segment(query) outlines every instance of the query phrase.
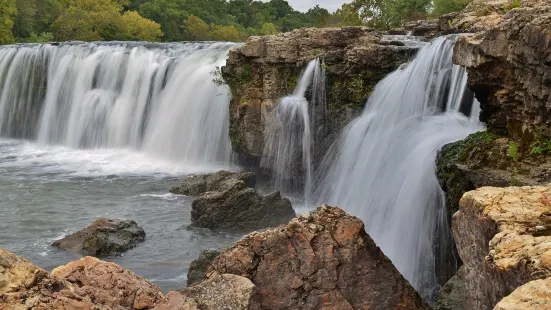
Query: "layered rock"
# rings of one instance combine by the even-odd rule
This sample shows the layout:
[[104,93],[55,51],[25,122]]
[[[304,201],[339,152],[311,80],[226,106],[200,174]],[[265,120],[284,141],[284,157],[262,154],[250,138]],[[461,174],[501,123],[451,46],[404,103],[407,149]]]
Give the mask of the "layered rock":
[[91,257],[87,257],[56,269],[50,274],[32,264],[26,260],[6,251],[0,249],[0,280],[0,309],[11,310],[36,309],[47,310],[82,309],[94,310],[107,309],[121,310],[150,309],[162,299],[162,295],[158,287],[113,263],[104,262]]
[[325,122],[328,127],[315,138],[321,140],[329,133],[337,133],[351,119],[360,113],[368,97],[376,83],[410,58],[416,49],[399,42],[385,41],[380,34],[369,29],[360,27],[346,27],[348,28],[299,29],[292,32],[264,37],[252,37],[242,46],[231,50],[226,66],[222,68],[222,76],[231,89],[233,96],[230,107],[230,136],[234,150],[249,159],[256,161],[262,155],[265,125],[272,116],[270,112],[278,103],[280,98],[293,92],[300,74],[308,62],[318,57],[323,58],[326,68],[328,116]]
[[499,302],[493,310],[540,310],[549,309],[551,304],[551,278],[547,278],[542,280],[536,280],[529,282],[515,290],[512,294],[506,297]]
[[221,183],[229,179],[235,179],[243,181],[248,187],[254,188],[256,183],[256,175],[251,172],[238,172],[220,171],[215,173],[209,174],[197,175],[186,178],[181,184],[172,188],[170,192],[175,194],[182,195],[197,196],[209,191],[215,191],[219,189]]
[[491,309],[504,297],[510,294],[519,287],[533,280],[548,278],[551,274],[551,196],[551,186],[536,186],[534,187],[517,187],[503,188],[485,187],[465,194],[460,203],[460,210],[453,216],[453,232],[459,253],[464,263],[464,277],[467,294],[467,309]]
[[208,278],[216,277],[220,274],[232,274],[250,279],[257,289],[258,300],[262,309],[423,309],[429,308],[419,295],[401,275],[366,233],[362,222],[337,208],[322,206],[314,212],[292,220],[289,224],[275,229],[253,233],[245,237],[234,246],[220,254],[213,262],[207,274]]
[[475,92],[482,105],[481,120],[487,123],[490,131],[517,140],[522,145],[527,145],[533,140],[536,131],[541,130],[544,137],[551,137],[551,128],[548,121],[551,107],[551,30],[551,2],[543,0],[521,1],[520,8],[508,7],[505,14],[496,19],[495,25],[485,25],[483,31],[471,36],[460,39],[455,45],[454,62],[467,68],[469,75],[469,85]]
[[187,278],[187,282],[188,286],[201,281],[205,278],[206,272],[208,268],[213,261],[220,253],[219,251],[209,250],[201,251],[199,258],[196,260],[192,261],[188,270]]
[[146,232],[132,220],[124,220],[100,218],[86,228],[82,230],[54,242],[53,246],[69,251],[79,253],[83,255],[90,255],[100,257],[118,255],[137,246],[137,244],[145,240]]

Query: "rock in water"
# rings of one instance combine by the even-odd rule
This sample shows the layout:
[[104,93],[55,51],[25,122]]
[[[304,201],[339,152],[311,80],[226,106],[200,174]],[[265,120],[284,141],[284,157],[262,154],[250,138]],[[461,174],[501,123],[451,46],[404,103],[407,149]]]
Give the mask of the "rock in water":
[[53,246],[72,252],[77,252],[84,255],[90,255],[100,257],[118,255],[128,250],[133,248],[139,243],[144,241],[146,234],[144,230],[138,226],[136,222],[129,220],[121,220],[100,218],[85,229],[65,237],[62,239],[54,242]]
[[251,230],[277,226],[290,220],[296,215],[289,200],[280,196],[279,192],[266,196],[259,195],[254,189],[248,187],[243,181],[236,179],[229,179],[220,183],[217,191],[208,192],[198,197],[192,204],[191,218],[194,225],[201,227],[216,229],[228,229]]
[[288,225],[262,232],[255,232],[245,237],[234,246],[220,254],[213,262],[207,274],[207,278],[217,277],[221,274],[233,274],[250,279],[258,291],[258,299],[262,309],[413,309],[429,309],[429,307],[375,244],[365,231],[362,221],[335,207],[322,206],[312,213],[292,220]]
[[247,186],[253,188],[256,182],[256,175],[251,172],[238,172],[220,171],[216,173],[192,176],[187,178],[179,185],[172,188],[171,193],[180,195],[197,196],[209,191],[216,191],[220,187],[220,183],[229,179],[235,179],[243,181]]
[[460,201],[460,210],[453,217],[453,233],[460,256],[464,263],[464,276],[467,293],[467,309],[491,309],[504,297],[510,294],[519,287],[533,280],[549,278],[551,273],[551,186],[497,188],[485,187],[466,193]]
[[187,285],[189,286],[195,283],[202,281],[205,277],[206,271],[212,262],[220,253],[219,251],[207,250],[201,251],[198,259],[191,262],[188,272],[187,277]]

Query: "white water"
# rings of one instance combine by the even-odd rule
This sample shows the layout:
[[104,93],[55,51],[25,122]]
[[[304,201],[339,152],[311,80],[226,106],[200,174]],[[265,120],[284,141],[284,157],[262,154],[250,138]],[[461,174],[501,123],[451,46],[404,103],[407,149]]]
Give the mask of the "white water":
[[2,136],[35,140],[44,144],[55,144],[84,149],[129,149],[142,152],[148,156],[193,165],[206,165],[230,162],[231,150],[228,134],[228,116],[229,90],[225,87],[214,84],[212,73],[216,67],[224,65],[228,50],[233,44],[157,44],[145,45],[137,43],[67,43],[59,46],[32,44],[0,47],[0,127]]
[[[304,198],[307,204],[311,201],[309,196],[311,192],[313,173],[312,167],[313,131],[318,130],[325,116],[325,73],[318,58],[310,61],[300,78],[298,83],[292,95],[282,98],[273,112],[273,120],[266,125],[265,136],[265,146],[263,152],[261,167],[269,167],[272,177],[272,188],[278,190],[289,190],[295,193],[302,185],[306,193]],[[311,96],[310,103],[306,98],[306,93],[311,88]]]
[[[465,138],[469,134],[485,128],[478,121],[478,109],[474,107],[471,119],[459,113],[466,85],[466,75],[463,69],[452,65],[453,42],[445,38],[440,38],[431,44],[422,48],[411,63],[391,74],[378,84],[368,101],[363,115],[350,124],[330,151],[320,169],[322,173],[314,192],[318,203],[325,202],[342,207],[365,222],[368,232],[410,283],[424,295],[430,297],[436,285],[436,262],[435,243],[445,243],[448,233],[444,195],[435,176],[435,160],[438,150],[446,144]],[[445,113],[441,112],[446,104]],[[446,89],[450,90],[446,98]]]

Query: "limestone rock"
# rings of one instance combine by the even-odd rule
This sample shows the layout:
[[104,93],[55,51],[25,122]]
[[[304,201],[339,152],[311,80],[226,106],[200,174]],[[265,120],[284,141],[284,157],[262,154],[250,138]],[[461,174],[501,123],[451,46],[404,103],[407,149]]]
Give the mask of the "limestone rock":
[[129,220],[110,219],[100,218],[85,229],[65,237],[62,239],[54,242],[53,245],[62,249],[73,252],[77,252],[84,255],[91,255],[99,257],[117,255],[134,247],[139,243],[145,240],[145,232],[142,228],[138,226],[136,222]]
[[47,272],[35,266],[30,262],[7,251],[0,249],[0,294],[18,292],[26,290],[34,286],[44,278],[47,277]]
[[171,193],[182,195],[197,196],[209,191],[216,191],[222,182],[228,179],[235,179],[243,181],[249,187],[254,188],[256,181],[256,174],[249,172],[237,172],[221,171],[211,174],[196,175],[187,178],[178,186],[172,188]]
[[515,290],[512,294],[506,297],[499,302],[493,310],[543,310],[551,308],[551,278],[547,278],[545,279],[531,281]]
[[551,186],[535,186],[533,187],[520,187],[500,188],[486,187],[466,193],[460,201],[460,210],[453,216],[453,232],[459,253],[464,263],[465,274],[464,278],[468,296],[467,309],[492,309],[501,299],[529,281],[548,278],[551,274],[551,238],[549,232],[551,228]]
[[153,309],[158,310],[213,310],[217,309],[248,310],[255,310],[260,308],[257,298],[256,288],[254,284],[247,278],[230,274],[217,274],[211,276],[209,279],[191,286],[178,292],[170,292],[162,302]]
[[104,262],[92,257],[86,257],[79,260],[57,268],[52,271],[52,276],[65,280],[70,283],[81,296],[89,296],[94,303],[113,308],[114,309],[150,309],[163,297],[159,288],[155,285],[139,277],[132,272],[124,269],[118,265],[110,262]]
[[272,117],[271,111],[277,104],[281,97],[292,94],[300,74],[308,62],[318,57],[323,58],[326,67],[328,115],[325,121],[326,129],[314,132],[317,141],[321,141],[331,134],[336,134],[352,119],[361,113],[368,97],[377,82],[404,63],[416,52],[417,48],[383,40],[382,34],[364,27],[346,27],[342,28],[305,28],[286,33],[263,37],[252,37],[243,45],[230,51],[226,66],[222,68],[222,76],[230,88],[233,96],[230,106],[230,137],[234,149],[247,164],[258,165],[264,146],[264,133],[265,127]]
[[544,0],[534,1],[521,1],[521,6],[509,10],[497,20],[496,24],[485,29],[473,36],[464,37],[457,41],[454,52],[454,62],[467,68],[469,75],[469,85],[475,92],[482,106],[481,118],[492,132],[512,138],[523,144],[530,144],[537,130],[542,130],[545,137],[551,136],[551,128],[548,121],[551,115],[551,66],[551,2]]
[[203,252],[202,250],[198,259],[193,261],[190,265],[187,276],[187,282],[188,286],[201,281],[205,278],[205,274],[208,268],[212,262],[220,253],[219,251],[209,250],[204,250]]
[[295,213],[289,200],[280,196],[279,192],[266,196],[259,195],[254,189],[248,187],[243,181],[235,179],[229,179],[219,184],[218,191],[208,192],[198,197],[192,204],[191,218],[194,225],[207,228],[213,228],[247,230],[251,230],[277,226],[288,221],[294,217]]
[[239,241],[236,245],[220,254],[211,265],[207,277],[216,277],[220,274],[231,274],[248,278],[257,288],[259,301],[262,309],[425,309],[429,308],[419,295],[401,275],[366,233],[362,222],[337,208],[322,206],[314,212],[292,220],[289,224],[275,229],[250,234]]

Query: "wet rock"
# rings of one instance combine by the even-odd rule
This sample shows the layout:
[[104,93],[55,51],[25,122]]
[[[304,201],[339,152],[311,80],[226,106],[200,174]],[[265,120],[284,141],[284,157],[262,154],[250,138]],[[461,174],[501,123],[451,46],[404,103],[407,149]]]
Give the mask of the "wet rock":
[[295,213],[289,200],[280,196],[279,192],[266,196],[259,195],[254,189],[248,187],[243,181],[236,179],[229,179],[220,183],[217,191],[208,192],[198,197],[192,204],[191,218],[194,225],[201,227],[216,229],[226,229],[251,230],[277,226],[288,221],[294,217]]
[[[322,141],[329,136],[338,134],[343,127],[360,114],[369,95],[378,81],[407,61],[417,51],[415,47],[391,44],[383,40],[382,34],[364,27],[346,27],[342,28],[306,28],[271,36],[249,38],[245,44],[230,51],[226,66],[222,68],[222,76],[230,88],[233,95],[230,106],[230,136],[233,148],[240,156],[242,160],[254,165],[258,164],[264,148],[264,128],[273,118],[271,111],[278,104],[281,97],[291,94],[296,86],[301,72],[309,61],[319,57],[325,61],[327,85],[327,116],[323,119],[325,127],[314,132],[316,141]],[[324,115],[315,115],[314,119],[324,118]]]
[[220,253],[219,251],[209,250],[204,250],[203,252],[202,250],[198,259],[193,261],[190,265],[187,276],[187,282],[188,286],[201,281],[205,278],[206,271],[212,262]]
[[253,172],[238,172],[220,171],[212,174],[208,174],[192,176],[187,178],[178,186],[172,188],[171,193],[182,195],[197,196],[209,191],[215,191],[219,188],[221,183],[229,179],[235,179],[243,181],[248,187],[255,188],[256,176]]
[[460,210],[453,216],[453,233],[460,256],[464,263],[464,276],[467,293],[467,309],[491,309],[504,297],[510,294],[519,287],[533,280],[545,279],[551,276],[551,219],[551,186],[535,186],[533,187],[514,187],[504,188],[486,187],[466,193],[460,201]]
[[435,310],[467,310],[466,304],[467,296],[467,292],[465,287],[464,278],[464,269],[463,267],[458,270],[457,274],[448,281],[442,288],[439,292],[434,303],[433,308]]
[[85,229],[65,237],[62,239],[54,242],[53,246],[69,251],[79,253],[83,255],[90,255],[100,257],[118,255],[137,246],[137,244],[145,240],[145,232],[142,228],[138,226],[136,222],[129,220],[124,220],[100,218]]
[[540,310],[549,309],[551,304],[551,278],[547,278],[542,280],[536,280],[529,282],[515,290],[514,292],[500,301],[493,310]]
[[220,274],[232,274],[250,279],[257,289],[261,309],[429,309],[427,305],[365,232],[363,223],[358,219],[348,215],[338,208],[323,206],[312,213],[302,216],[279,228],[250,234],[239,241],[236,245],[220,254],[213,262],[207,274],[207,278],[216,277]]
[[213,274],[209,279],[196,284],[177,292],[170,292],[162,302],[153,309],[158,310],[188,310],[211,309],[253,310],[260,309],[257,298],[256,287],[250,280],[244,277],[228,274]]

